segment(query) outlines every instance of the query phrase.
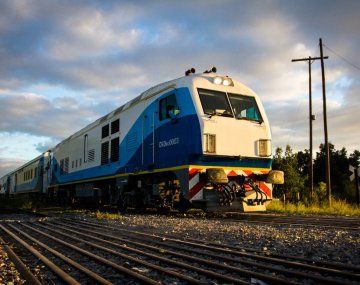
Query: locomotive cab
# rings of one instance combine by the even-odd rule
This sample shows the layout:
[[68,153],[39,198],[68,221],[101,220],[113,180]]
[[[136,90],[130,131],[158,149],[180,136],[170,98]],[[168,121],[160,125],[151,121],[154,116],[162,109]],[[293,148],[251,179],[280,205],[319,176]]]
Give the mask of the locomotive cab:
[[272,198],[272,183],[282,183],[283,173],[271,170],[271,135],[269,123],[264,109],[257,94],[249,88],[227,76],[221,76],[214,73],[207,73],[200,75],[193,75],[192,95],[200,123],[202,144],[202,152],[193,163],[190,169],[197,169],[199,173],[198,183],[202,183],[203,187],[194,187],[190,180],[190,195],[193,204],[201,204],[208,210],[218,210],[222,207],[227,210],[232,209],[247,211],[261,211],[266,210],[265,206]]

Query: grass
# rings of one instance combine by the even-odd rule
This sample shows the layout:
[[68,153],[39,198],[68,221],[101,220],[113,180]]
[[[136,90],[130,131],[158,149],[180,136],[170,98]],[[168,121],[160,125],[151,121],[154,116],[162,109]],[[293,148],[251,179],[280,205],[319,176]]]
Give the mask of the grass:
[[99,219],[109,219],[107,220],[121,219],[122,217],[120,213],[115,213],[103,212],[99,210],[95,211],[94,211],[87,209],[73,209],[69,208],[67,209],[59,208],[55,208],[54,214],[62,216],[63,215],[87,215],[94,218]]
[[98,219],[111,219],[109,220],[120,219],[122,217],[120,213],[115,213],[101,212],[98,210],[97,212],[93,213],[91,213],[92,216]]
[[297,204],[287,203],[285,204],[279,200],[275,200],[270,203],[267,207],[267,211],[271,213],[297,214],[300,215],[326,215],[349,216],[360,216],[360,207],[358,206],[349,204],[341,200],[337,200],[333,199],[331,207],[324,205],[306,205],[302,203]]
[[0,200],[0,208],[6,209],[10,209],[12,208],[31,211],[36,211],[36,209],[42,206],[41,202],[26,196],[21,196],[14,199],[15,198],[6,199],[4,198]]

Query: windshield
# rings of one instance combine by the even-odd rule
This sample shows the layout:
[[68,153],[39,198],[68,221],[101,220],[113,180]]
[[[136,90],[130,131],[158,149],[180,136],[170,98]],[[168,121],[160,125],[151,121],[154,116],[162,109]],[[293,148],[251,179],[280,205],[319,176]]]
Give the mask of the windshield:
[[260,123],[264,122],[262,118],[255,99],[253,96],[246,96],[238,94],[234,94],[211,90],[202,89],[198,89],[200,99],[203,109],[204,113],[208,115],[213,115],[230,117],[234,117],[234,114],[236,119],[245,120],[255,121]]
[[216,115],[220,116],[233,117],[233,114],[230,106],[225,92],[221,92],[212,90],[198,89],[199,94],[204,113],[210,115]]
[[229,92],[228,96],[233,109],[234,114],[237,119],[244,119],[256,121],[261,122],[263,121],[254,97],[249,96],[245,96],[237,94],[230,94]]

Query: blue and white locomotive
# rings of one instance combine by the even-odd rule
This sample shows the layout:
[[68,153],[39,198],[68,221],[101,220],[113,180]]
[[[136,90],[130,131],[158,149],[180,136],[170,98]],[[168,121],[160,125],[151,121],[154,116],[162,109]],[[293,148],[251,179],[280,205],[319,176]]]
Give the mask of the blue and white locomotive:
[[210,211],[228,210],[255,211],[266,210],[265,206],[272,198],[272,183],[282,183],[283,177],[282,172],[271,170],[271,136],[269,123],[260,99],[251,89],[229,77],[217,75],[215,67],[202,73],[195,74],[195,69],[188,70],[183,77],[157,85],[144,92],[129,102],[70,136],[37,158],[0,179],[1,191],[11,194],[34,192],[55,197],[61,201],[72,202],[85,197],[95,199],[100,203],[116,204],[123,210],[129,207],[141,209],[150,207],[165,210],[174,209],[185,210],[192,206]]

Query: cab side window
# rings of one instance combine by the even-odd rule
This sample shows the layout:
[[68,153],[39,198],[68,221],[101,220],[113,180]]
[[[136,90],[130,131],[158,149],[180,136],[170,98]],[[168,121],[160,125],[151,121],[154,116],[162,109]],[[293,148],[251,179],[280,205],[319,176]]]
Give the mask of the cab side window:
[[180,110],[178,106],[175,94],[172,94],[164,98],[159,101],[159,120],[161,121],[167,119],[172,118],[180,113]]

